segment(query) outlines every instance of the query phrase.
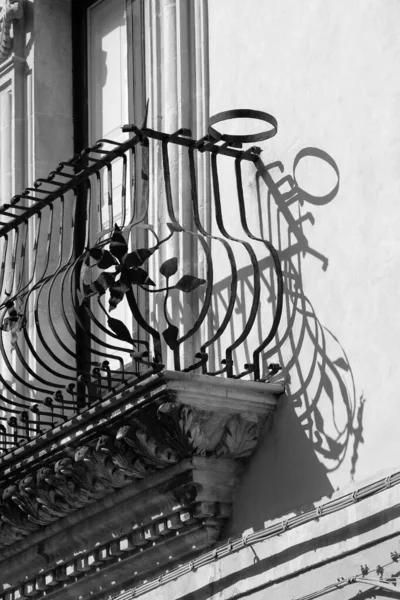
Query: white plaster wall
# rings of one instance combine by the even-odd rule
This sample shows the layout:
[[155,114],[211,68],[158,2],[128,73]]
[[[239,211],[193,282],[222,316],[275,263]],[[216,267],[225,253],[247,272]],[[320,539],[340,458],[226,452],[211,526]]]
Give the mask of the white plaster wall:
[[[329,260],[324,272],[321,259],[309,252],[288,251],[287,223],[281,218],[281,242],[274,224],[273,242],[283,251],[285,272],[296,271],[307,316],[297,313],[290,334],[275,357],[289,368],[289,399],[283,399],[272,429],[250,468],[237,501],[233,529],[237,531],[316,500],[398,462],[399,379],[400,329],[398,310],[400,295],[400,244],[398,199],[400,191],[399,82],[397,76],[400,54],[399,22],[400,6],[396,1],[348,0],[298,2],[294,0],[209,0],[210,114],[233,108],[254,108],[272,113],[279,121],[279,135],[263,144],[262,162],[282,161],[287,175],[292,173],[293,159],[302,148],[314,146],[328,153],[337,163],[340,173],[340,191],[331,203],[322,206],[304,205],[303,213],[312,212],[316,225],[306,221],[301,225],[309,246]],[[299,179],[310,192],[323,193],[331,188],[336,177],[328,166],[318,169],[318,159],[306,159],[299,168]],[[249,200],[257,206],[254,179],[250,174],[244,184]],[[294,314],[293,303],[287,302],[280,334],[284,337],[286,319]],[[268,199],[264,183],[260,208],[266,219]],[[227,222],[233,231],[238,231],[236,216],[226,211]],[[277,206],[272,200],[271,209],[276,222]],[[318,331],[318,342],[312,339],[311,331]],[[290,208],[296,217],[298,202]]]
[[[237,551],[221,553],[220,558],[197,567],[195,559],[193,569],[162,585],[155,586],[152,590],[140,596],[141,587],[136,588],[137,596],[145,600],[238,600],[242,598],[281,600],[318,600],[323,597],[329,600],[358,600],[369,598],[388,598],[392,595],[382,590],[372,589],[364,583],[347,583],[348,579],[361,575],[361,565],[367,565],[370,571],[368,577],[378,584],[377,565],[383,567],[384,577],[398,577],[398,564],[392,560],[391,554],[399,551],[398,527],[399,523],[398,490],[395,487],[334,513],[304,524],[292,530],[283,531],[277,535],[256,543],[249,544]],[[345,582],[335,590],[335,585],[341,577]],[[127,599],[127,595],[123,594],[117,600]],[[359,590],[367,593],[363,596],[358,595]]]

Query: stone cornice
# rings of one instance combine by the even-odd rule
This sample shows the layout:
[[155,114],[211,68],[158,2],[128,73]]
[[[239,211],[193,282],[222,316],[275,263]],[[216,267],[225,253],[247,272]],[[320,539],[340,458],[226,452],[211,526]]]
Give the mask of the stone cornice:
[[[135,555],[139,532],[152,531],[149,540],[157,558],[157,546],[164,535],[176,535],[166,523],[179,522],[179,529],[189,527],[187,536],[200,536],[202,543],[194,544],[197,552],[217,540],[222,526],[229,517],[231,504],[243,463],[254,451],[261,432],[283,389],[280,385],[258,384],[166,371],[141,386],[136,385],[66,423],[38,441],[38,448],[23,446],[17,463],[11,458],[6,463],[1,482],[0,521],[0,570],[8,576],[7,584],[28,586],[29,581],[21,582],[19,564],[24,563],[24,576],[31,577],[35,595],[62,584],[62,598],[68,597],[66,587],[75,582],[74,562],[78,552],[85,561],[101,545],[107,555],[107,548],[130,536],[129,548]],[[80,589],[91,590],[99,578],[89,578],[89,566],[101,570],[105,565],[94,565],[94,558],[85,570],[85,585]],[[61,566],[71,569],[64,583],[53,579],[53,570]],[[125,563],[130,554],[118,547],[127,559],[122,561],[111,555],[103,561],[109,569],[112,560]],[[37,573],[53,582],[38,588]],[[165,560],[152,559],[150,563],[166,568]],[[181,555],[178,542],[174,541],[175,556]]]
[[278,398],[284,391],[283,385],[274,383],[257,383],[249,381],[222,379],[205,375],[199,375],[165,370],[140,381],[135,378],[104,398],[102,402],[27,443],[4,456],[0,463],[0,480],[31,468],[35,462],[43,464],[49,455],[52,459],[56,453],[79,439],[89,438],[103,425],[116,422],[125,416],[140,410],[146,405],[166,395],[180,399],[184,398],[187,404],[214,407],[220,411],[227,411],[231,413],[251,411],[256,414],[267,415],[274,410]]
[[[55,529],[49,528],[48,532],[53,534],[39,543],[34,538],[29,549],[2,562],[1,566],[2,572],[7,573],[7,582],[18,583],[15,589],[26,595],[26,590],[48,590],[57,584],[63,591],[62,597],[74,597],[78,581],[80,594],[98,590],[99,581],[111,583],[115,578],[119,581],[128,575],[130,579],[144,576],[145,572],[154,575],[157,563],[165,567],[175,564],[176,560],[204,549],[217,539],[221,527],[229,516],[232,496],[238,482],[241,467],[235,461],[227,459],[208,459],[199,457],[184,461],[162,473],[110,495],[99,502],[84,509],[72,519],[66,518]],[[145,549],[147,559],[139,570],[138,553],[142,554]],[[167,556],[163,555],[166,543],[175,550]],[[21,581],[20,565],[23,560],[25,581]],[[196,548],[186,547],[189,539]]]

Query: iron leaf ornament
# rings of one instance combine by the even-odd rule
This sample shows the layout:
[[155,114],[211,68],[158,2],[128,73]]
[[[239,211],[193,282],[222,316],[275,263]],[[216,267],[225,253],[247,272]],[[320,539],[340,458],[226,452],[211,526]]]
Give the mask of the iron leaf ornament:
[[108,324],[109,326],[117,336],[120,340],[125,341],[131,343],[135,346],[136,345],[133,340],[129,331],[123,322],[117,319],[111,318],[113,317],[108,317]]
[[167,344],[171,349],[175,349],[176,348],[179,335],[179,331],[177,327],[173,324],[169,324],[169,326],[163,331],[163,335],[164,339]]
[[177,258],[173,256],[173,258],[167,260],[161,265],[160,269],[160,273],[166,277],[167,278],[168,278],[176,273],[178,268]]
[[[145,265],[146,261],[166,242],[179,230],[168,222],[170,233],[165,239],[161,240],[156,236],[157,242],[155,246],[148,248],[140,248],[129,251],[128,244],[121,228],[115,223],[107,249],[98,245],[88,249],[83,258],[80,277],[81,283],[81,289],[76,291],[79,305],[85,305],[92,296],[102,297],[108,291],[109,312],[113,311],[124,298],[128,294],[133,292],[133,286],[137,286],[147,292],[165,292],[164,307],[165,319],[168,325],[162,334],[167,345],[172,349],[177,349],[179,338],[179,328],[169,320],[166,305],[169,294],[173,289],[186,293],[192,292],[207,281],[190,274],[184,274],[174,285],[170,285],[170,280],[178,271],[178,257],[169,258],[161,264],[159,271],[166,279],[166,287],[155,289],[156,284],[150,277]],[[126,325],[120,320],[108,317],[108,325],[118,339],[136,345]],[[92,282],[92,270],[94,266],[104,271]],[[115,271],[109,271],[112,267]]]
[[185,275],[175,284],[174,288],[187,293],[193,291],[198,287],[204,283],[205,283],[205,280],[196,277],[191,275]]

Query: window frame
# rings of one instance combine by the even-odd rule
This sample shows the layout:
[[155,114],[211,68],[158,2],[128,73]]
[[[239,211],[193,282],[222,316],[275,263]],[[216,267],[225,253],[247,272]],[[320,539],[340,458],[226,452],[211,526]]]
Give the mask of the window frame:
[[[73,117],[73,148],[74,154],[79,154],[89,146],[89,103],[88,50],[88,9],[100,0],[71,0],[72,49],[72,85]],[[146,95],[145,90],[145,46],[144,23],[144,0],[126,0],[127,13],[128,85],[128,109],[129,121],[140,125],[143,119]],[[83,190],[78,190],[78,195],[81,195],[82,202],[78,201],[75,216],[76,225],[74,234],[76,257],[84,251],[86,232],[85,233],[86,211],[85,195]],[[76,348],[77,366],[77,372],[84,372],[85,367],[90,361],[90,353],[86,346],[86,333],[78,327]],[[91,327],[90,320],[84,310],[80,306],[78,310],[80,321],[85,324],[85,329],[89,331]],[[78,396],[84,392],[83,385],[78,383]]]
[[[89,145],[89,101],[88,36],[88,9],[97,3],[105,0],[72,0],[71,12],[72,24],[72,58],[73,80],[73,112],[74,134],[74,152],[79,153]],[[141,125],[145,111],[146,99],[145,80],[145,38],[144,15],[144,0],[126,0],[127,19],[128,79],[128,108],[129,122]]]

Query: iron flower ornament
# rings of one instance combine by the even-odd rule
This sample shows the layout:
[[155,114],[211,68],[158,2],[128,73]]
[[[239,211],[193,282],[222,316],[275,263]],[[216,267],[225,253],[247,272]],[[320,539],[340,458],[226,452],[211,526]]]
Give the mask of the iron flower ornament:
[[[98,245],[88,249],[84,255],[81,271],[81,289],[77,291],[80,305],[86,305],[91,297],[95,296],[99,298],[109,292],[108,307],[109,313],[115,309],[126,296],[129,301],[135,293],[135,286],[149,293],[165,293],[163,305],[164,315],[168,326],[162,333],[166,343],[173,350],[177,344],[179,333],[179,328],[170,321],[166,306],[168,296],[173,289],[189,294],[207,281],[190,274],[185,274],[174,284],[170,286],[170,278],[178,272],[178,261],[177,257],[170,258],[163,262],[159,269],[160,274],[166,279],[166,286],[157,289],[155,283],[150,277],[145,265],[149,258],[166,242],[170,239],[176,230],[175,226],[169,222],[168,226],[171,232],[163,241],[153,232],[157,239],[156,245],[148,248],[140,248],[129,251],[128,243],[121,228],[115,223],[111,238],[106,247]],[[123,322],[108,315],[107,324],[119,340],[136,345],[131,333]],[[94,266],[104,271],[93,282],[91,272]]]

